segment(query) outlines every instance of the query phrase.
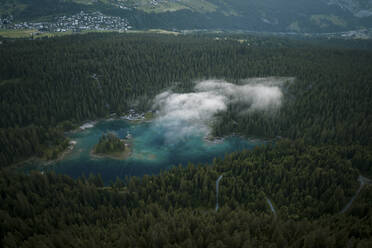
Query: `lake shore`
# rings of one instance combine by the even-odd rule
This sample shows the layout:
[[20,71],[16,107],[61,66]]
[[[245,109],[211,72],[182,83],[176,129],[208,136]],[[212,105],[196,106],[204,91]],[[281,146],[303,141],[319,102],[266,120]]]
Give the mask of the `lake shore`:
[[61,153],[60,153],[56,159],[48,160],[44,161],[43,166],[47,166],[62,160],[70,153],[71,153],[77,143],[78,142],[74,140],[70,140],[69,143],[68,147]]
[[33,156],[27,159],[19,161],[11,165],[10,167],[15,168],[22,167],[27,164],[34,163],[38,163],[42,165],[43,166],[48,166],[62,160],[70,153],[71,153],[77,143],[75,140],[70,140],[67,148],[58,154],[57,158],[49,160],[47,160],[47,159],[35,156]]
[[154,115],[151,111],[144,113],[145,112],[138,113],[131,109],[127,114],[121,114],[114,113],[108,116],[102,118],[98,118],[94,120],[86,121],[76,125],[76,127],[71,130],[66,132],[76,133],[92,128],[98,123],[102,121],[124,120],[129,122],[133,124],[139,124],[145,122],[149,122],[153,120],[154,119]]

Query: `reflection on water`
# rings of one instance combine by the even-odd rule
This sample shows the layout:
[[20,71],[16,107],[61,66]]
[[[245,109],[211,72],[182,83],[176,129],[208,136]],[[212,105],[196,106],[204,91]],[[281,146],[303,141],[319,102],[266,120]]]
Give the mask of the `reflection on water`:
[[[178,139],[176,143],[171,143],[167,140],[161,127],[153,124],[149,122],[137,124],[133,124],[123,120],[108,120],[97,123],[93,128],[88,128],[80,132],[70,134],[69,137],[77,142],[73,150],[61,160],[53,163],[47,167],[40,164],[28,164],[27,169],[52,170],[57,173],[66,174],[76,178],[82,175],[88,176],[91,173],[95,174],[100,173],[105,183],[115,180],[117,176],[123,178],[126,176],[141,176],[145,174],[153,174],[169,168],[173,165],[187,165],[188,162],[197,163],[211,162],[214,157],[222,157],[227,153],[244,149],[250,149],[257,145],[262,144],[262,141],[251,141],[238,137],[229,137],[220,142],[206,142],[203,137],[198,135],[185,137],[182,139]],[[92,157],[89,153],[104,132],[113,132],[121,138],[125,138],[129,133],[132,137],[133,141],[133,152],[130,158],[123,160],[118,160],[107,158]]]

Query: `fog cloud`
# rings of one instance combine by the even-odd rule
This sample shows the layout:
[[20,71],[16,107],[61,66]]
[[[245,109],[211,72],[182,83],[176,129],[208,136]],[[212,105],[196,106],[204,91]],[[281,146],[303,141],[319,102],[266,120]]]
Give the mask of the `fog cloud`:
[[281,88],[282,83],[291,78],[253,78],[245,81],[238,85],[221,80],[209,80],[196,83],[193,93],[175,93],[171,91],[167,91],[157,95],[154,101],[154,107],[157,111],[157,117],[154,124],[165,129],[165,136],[169,142],[176,142],[190,135],[205,135],[209,134],[210,130],[209,124],[217,112],[226,111],[229,104],[239,103],[246,106],[241,113],[248,113],[249,111],[273,109],[274,110],[280,107],[283,95]]

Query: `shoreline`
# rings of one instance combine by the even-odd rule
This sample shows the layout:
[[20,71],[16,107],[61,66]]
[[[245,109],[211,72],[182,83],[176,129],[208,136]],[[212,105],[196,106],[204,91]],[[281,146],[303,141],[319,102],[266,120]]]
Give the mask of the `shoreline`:
[[[74,140],[70,140],[69,143],[68,147],[55,159],[51,160],[47,160],[42,163],[42,166],[48,166],[59,161],[63,160],[68,154],[72,152],[75,147],[77,143],[78,142]],[[42,159],[41,159],[42,161],[44,160]]]
[[[134,125],[151,122],[154,118],[153,112],[140,113],[132,112],[131,114],[119,115],[114,113],[104,118],[95,119],[97,120],[86,121],[80,125],[69,131],[65,131],[65,137],[69,138],[68,137],[68,133],[73,134],[85,131],[86,129],[90,129],[95,127],[95,125],[103,121],[110,121],[121,120],[126,121]],[[55,159],[49,160],[35,156],[24,159],[13,164],[11,167],[17,168],[29,164],[36,163],[43,167],[49,166],[57,162],[62,160],[72,152],[77,142],[74,140],[70,140],[67,148],[59,153]],[[221,144],[225,142],[227,138],[234,137],[240,137],[249,141],[261,141],[263,145],[282,138],[283,137],[269,138],[265,138],[253,136],[246,136],[235,133],[223,136],[213,136],[209,133],[201,137],[204,144],[210,146]],[[89,153],[90,157],[97,159],[106,158],[117,160],[125,160],[135,155],[132,145],[133,145],[132,137],[126,139],[122,139],[126,145],[126,152],[118,152],[111,154],[97,154],[93,152],[94,147]],[[131,116],[131,119],[126,117]],[[150,158],[151,160],[155,158]]]
[[95,127],[95,125],[102,121],[106,121],[121,120],[127,121],[132,124],[138,124],[152,121],[154,118],[153,113],[149,111],[149,112],[136,113],[136,112],[131,111],[127,114],[118,115],[117,113],[110,114],[109,116],[108,116],[100,118],[93,120],[84,121],[84,122],[76,124],[76,127],[68,131],[65,132],[68,133],[75,133],[84,131]]
[[29,163],[35,162],[40,164],[43,167],[45,167],[64,159],[74,148],[77,143],[75,140],[70,140],[69,143],[68,147],[59,154],[58,155],[56,159],[48,160],[35,156],[30,157],[24,160],[19,161],[11,165],[10,164],[10,168],[19,168],[24,166],[28,164]]
[[248,141],[257,142],[261,141],[263,144],[267,144],[269,142],[274,141],[277,139],[275,138],[264,138],[256,136],[246,136],[236,133],[232,133],[227,135],[221,136],[215,136],[208,134],[204,136],[202,138],[204,142],[205,143],[209,145],[218,144],[220,144],[226,141],[226,139],[233,137],[237,137]]
[[223,137],[216,137],[209,134],[203,137],[204,144],[205,143],[210,145],[211,144],[220,144],[224,142],[226,137],[227,137],[229,136]]

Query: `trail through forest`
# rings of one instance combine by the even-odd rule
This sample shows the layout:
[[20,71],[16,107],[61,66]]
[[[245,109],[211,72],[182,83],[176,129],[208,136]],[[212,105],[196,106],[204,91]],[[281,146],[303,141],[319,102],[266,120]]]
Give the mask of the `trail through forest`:
[[345,213],[351,206],[353,202],[357,197],[364,186],[366,184],[372,184],[372,180],[367,178],[360,175],[359,174],[358,181],[360,182],[360,186],[354,195],[351,199],[346,205],[340,212],[341,213]]
[[275,218],[276,216],[276,212],[275,207],[274,209],[272,202],[268,199],[270,198],[266,198],[267,202],[270,207],[270,208],[274,215]]
[[223,176],[224,175],[220,175],[216,181],[216,211],[218,211],[219,206],[218,201],[219,187],[219,183]]

